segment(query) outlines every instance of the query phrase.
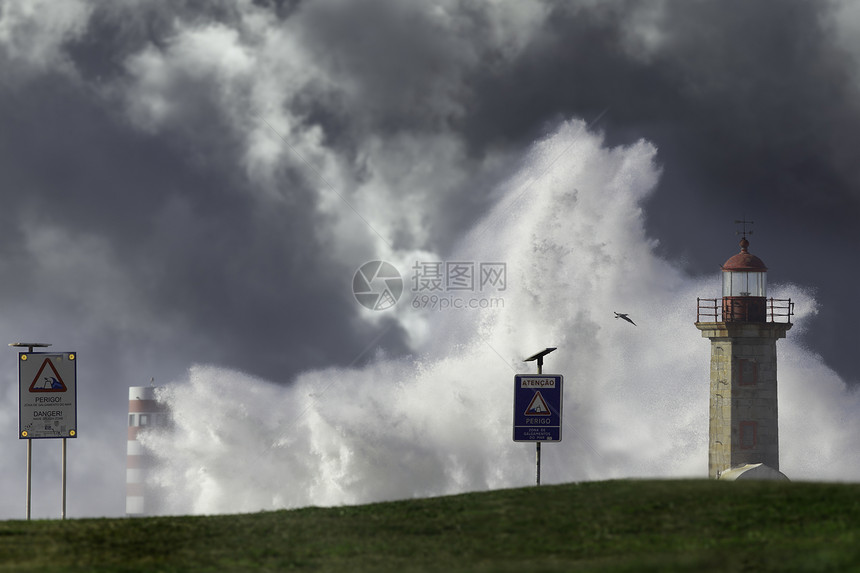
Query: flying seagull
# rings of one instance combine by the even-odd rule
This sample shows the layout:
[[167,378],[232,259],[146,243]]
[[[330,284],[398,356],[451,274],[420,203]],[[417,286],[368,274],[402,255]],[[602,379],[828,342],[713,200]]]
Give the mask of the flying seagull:
[[615,312],[615,317],[616,319],[620,318],[629,322],[635,326],[636,326],[635,322],[631,319],[629,318],[628,314],[624,314]]

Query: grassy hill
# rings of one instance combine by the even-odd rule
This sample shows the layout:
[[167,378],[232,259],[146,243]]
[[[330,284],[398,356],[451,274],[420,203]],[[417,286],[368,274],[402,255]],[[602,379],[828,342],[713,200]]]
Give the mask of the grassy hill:
[[278,571],[295,570],[353,572],[376,571],[519,571],[860,571],[860,484],[824,484],[767,482],[615,481],[524,488],[350,507],[318,508],[219,516],[0,522],[0,571]]

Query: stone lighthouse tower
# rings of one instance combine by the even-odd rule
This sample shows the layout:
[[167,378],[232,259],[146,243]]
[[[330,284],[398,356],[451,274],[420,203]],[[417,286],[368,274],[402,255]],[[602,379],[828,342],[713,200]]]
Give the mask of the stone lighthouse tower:
[[740,244],[741,250],[722,265],[722,297],[718,299],[698,299],[697,328],[711,341],[709,429],[709,477],[717,479],[725,472],[762,464],[774,471],[769,473],[778,476],[779,460],[776,340],[783,338],[791,327],[793,308],[791,300],[767,298],[766,286],[767,268],[762,260],[748,251],[749,243],[745,232]]

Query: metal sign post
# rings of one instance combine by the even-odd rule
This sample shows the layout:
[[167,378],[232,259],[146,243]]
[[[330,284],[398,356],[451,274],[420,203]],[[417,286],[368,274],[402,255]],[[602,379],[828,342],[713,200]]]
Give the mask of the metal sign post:
[[66,470],[67,448],[67,442],[64,436],[62,440],[61,467],[61,519],[65,519],[66,515],[66,491],[67,475]]
[[19,353],[19,439],[26,439],[28,446],[27,457],[26,520],[31,518],[32,446],[32,439],[62,438],[61,479],[62,483],[61,502],[61,518],[66,519],[66,480],[67,438],[77,438],[76,379],[77,354],[73,352],[61,353],[49,353],[33,352],[33,348],[51,346],[43,343],[11,343],[15,347],[27,347],[29,351]]
[[561,441],[562,407],[562,395],[563,377],[559,375],[542,375],[543,357],[557,348],[548,348],[524,360],[528,361],[537,361],[538,375],[515,375],[513,441],[536,442],[536,485],[540,485],[541,475],[541,442],[546,441]]

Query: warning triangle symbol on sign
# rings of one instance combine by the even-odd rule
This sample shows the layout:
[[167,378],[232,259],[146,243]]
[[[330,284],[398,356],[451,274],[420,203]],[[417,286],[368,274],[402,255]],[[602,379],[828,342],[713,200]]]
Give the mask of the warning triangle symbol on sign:
[[[46,357],[29,388],[29,392],[66,392],[67,388],[58,372],[49,358]],[[46,366],[50,368],[50,372],[46,372]]]
[[546,402],[539,391],[536,391],[535,394],[525,412],[525,415],[530,416],[550,416],[551,412]]

